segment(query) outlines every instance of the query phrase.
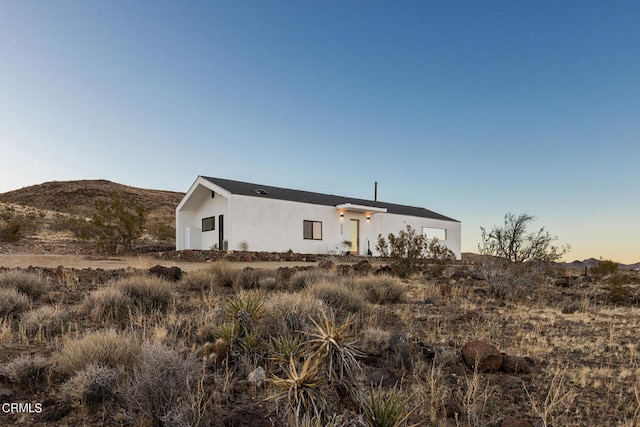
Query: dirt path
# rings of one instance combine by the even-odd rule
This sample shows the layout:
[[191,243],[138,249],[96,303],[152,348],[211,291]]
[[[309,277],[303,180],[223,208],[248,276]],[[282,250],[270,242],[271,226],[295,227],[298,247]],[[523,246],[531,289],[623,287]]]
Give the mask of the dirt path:
[[[88,268],[109,270],[129,267],[140,269],[148,269],[158,264],[166,266],[178,266],[184,271],[194,271],[209,267],[211,263],[193,262],[182,262],[164,261],[145,256],[133,257],[102,257],[75,255],[41,254],[17,253],[19,254],[0,254],[0,267],[13,268],[24,268],[32,266],[55,268],[59,266],[80,269]],[[249,266],[256,268],[276,269],[285,266],[291,267],[299,265],[308,266],[317,265],[317,262],[303,262],[281,261],[279,262],[234,262],[229,264],[237,268],[243,268]]]

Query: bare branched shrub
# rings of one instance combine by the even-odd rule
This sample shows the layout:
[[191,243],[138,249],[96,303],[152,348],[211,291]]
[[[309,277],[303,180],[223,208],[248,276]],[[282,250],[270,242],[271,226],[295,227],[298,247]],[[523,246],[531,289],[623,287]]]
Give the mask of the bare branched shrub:
[[40,274],[25,272],[17,270],[14,270],[0,273],[0,288],[12,288],[35,300],[39,299],[46,291],[48,284],[48,279],[44,276]]
[[15,289],[11,288],[0,288],[0,318],[5,317],[14,317],[28,309],[30,304],[29,298]]
[[77,401],[81,404],[90,406],[112,400],[115,396],[118,382],[124,377],[124,371],[122,367],[113,367],[90,364],[76,373],[67,381],[62,385],[61,390],[63,394],[69,399],[73,401]]
[[143,313],[150,313],[155,311],[164,312],[173,304],[176,298],[176,294],[171,283],[165,280],[156,277],[142,276],[135,276],[116,282],[115,287],[131,299],[134,307]]
[[192,354],[185,358],[176,349],[158,344],[145,345],[140,356],[140,360],[132,373],[130,380],[123,389],[123,395],[130,404],[132,410],[141,412],[152,421],[154,426],[198,426],[203,422],[208,400],[199,382],[202,375],[202,366]]
[[47,359],[41,356],[23,355],[0,367],[0,372],[5,376],[13,383],[20,384],[29,388],[45,380],[48,371],[51,365]]
[[141,342],[135,335],[108,330],[89,333],[80,339],[68,341],[59,352],[55,353],[52,359],[56,370],[63,374],[70,374],[82,370],[91,363],[114,368],[120,366],[130,370],[137,362],[141,351]]
[[378,277],[367,277],[356,279],[355,285],[363,290],[366,300],[373,304],[392,304],[404,302],[405,299],[406,287],[401,281],[395,278],[386,276],[382,276]]
[[425,234],[420,234],[411,226],[407,225],[405,230],[400,230],[397,235],[390,233],[386,238],[381,235],[378,236],[376,249],[382,256],[391,258],[391,268],[394,275],[399,277],[405,279],[420,271],[424,268],[426,260],[431,259],[439,261],[444,261],[455,258],[454,253],[445,245],[440,243],[437,238],[429,239]]
[[33,337],[38,336],[42,338],[47,338],[59,335],[62,333],[69,317],[69,312],[57,306],[46,305],[37,309],[29,311],[23,314],[20,323],[20,331],[28,337]]
[[94,321],[102,322],[115,321],[121,320],[127,316],[130,310],[132,303],[132,298],[124,294],[121,289],[114,287],[105,287],[93,291],[85,297],[80,307],[81,312],[85,313],[91,317]]

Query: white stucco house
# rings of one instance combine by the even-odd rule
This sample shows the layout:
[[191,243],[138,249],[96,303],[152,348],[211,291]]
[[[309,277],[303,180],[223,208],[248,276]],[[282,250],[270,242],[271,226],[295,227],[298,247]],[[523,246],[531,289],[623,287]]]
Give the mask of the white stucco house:
[[[376,200],[367,200],[270,186],[211,177],[199,176],[176,208],[176,250],[223,248],[238,250],[248,246],[251,251],[285,252],[289,250],[301,253],[339,253],[349,249],[354,254],[367,255],[368,250],[377,255],[375,248],[378,235],[396,234],[408,225],[430,237],[436,237],[453,251],[457,258],[461,258],[461,222],[423,208],[388,203]],[[345,246],[344,241],[351,241],[351,247]]]

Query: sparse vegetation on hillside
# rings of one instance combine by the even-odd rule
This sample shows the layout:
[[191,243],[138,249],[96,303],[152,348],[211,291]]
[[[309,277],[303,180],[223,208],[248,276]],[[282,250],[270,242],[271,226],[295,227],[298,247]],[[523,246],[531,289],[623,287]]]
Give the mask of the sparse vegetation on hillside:
[[94,237],[98,244],[112,253],[117,253],[120,246],[126,251],[130,251],[136,242],[143,235],[146,213],[146,209],[139,203],[118,193],[113,193],[108,201],[100,200],[96,201],[96,211],[92,217],[92,224],[95,229],[96,233]]

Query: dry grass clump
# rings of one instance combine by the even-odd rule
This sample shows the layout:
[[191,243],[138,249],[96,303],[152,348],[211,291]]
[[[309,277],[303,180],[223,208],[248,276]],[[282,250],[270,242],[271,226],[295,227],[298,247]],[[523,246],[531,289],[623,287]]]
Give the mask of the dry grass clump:
[[99,322],[118,321],[128,316],[132,302],[132,298],[124,293],[120,288],[114,287],[105,287],[93,291],[85,297],[80,307],[80,311],[90,316],[95,321]]
[[359,349],[365,354],[373,356],[379,356],[385,353],[389,348],[392,334],[388,331],[373,327],[372,328],[368,328],[363,331],[359,340],[358,345]]
[[405,301],[406,285],[399,279],[388,276],[381,276],[377,277],[367,277],[356,279],[355,286],[361,288],[367,301],[373,304],[391,304],[400,303]]
[[137,363],[141,350],[140,340],[134,335],[129,333],[119,333],[112,330],[89,333],[80,339],[68,341],[62,349],[53,356],[52,360],[57,371],[63,374],[70,374],[79,371],[92,364],[96,364],[115,368],[119,366],[130,369]]
[[262,335],[267,336],[274,336],[296,334],[309,328],[312,324],[310,318],[319,318],[324,308],[324,303],[319,299],[312,295],[305,293],[285,294],[273,294],[265,301],[263,314],[257,326]]
[[361,289],[353,286],[345,281],[334,278],[331,280],[322,280],[311,283],[305,291],[318,298],[335,310],[338,315],[344,314],[365,312],[368,306]]
[[174,303],[176,296],[172,284],[165,280],[156,277],[146,276],[135,276],[116,282],[115,287],[121,291],[122,293],[130,298],[134,307],[143,313],[151,313],[155,311],[164,312]]
[[0,288],[0,318],[7,317],[14,317],[28,309],[30,305],[30,301],[28,297],[12,288]]
[[0,273],[0,288],[8,289],[12,288],[23,294],[28,296],[34,300],[38,299],[45,293],[48,282],[47,278],[40,274],[30,273],[17,270],[13,270]]
[[228,261],[220,260],[215,262],[214,262],[208,271],[213,277],[214,282],[217,286],[227,288],[232,288],[237,280],[238,272]]
[[78,402],[83,405],[93,405],[105,402],[113,399],[116,393],[117,384],[124,375],[124,369],[121,367],[112,367],[95,364],[89,364],[84,368],[77,372],[67,381],[61,386],[61,391],[68,399]]
[[220,275],[213,266],[212,268],[199,270],[187,273],[182,278],[180,284],[186,289],[190,291],[203,292],[219,291],[226,287],[230,291],[233,281],[233,279],[228,286],[221,285]]
[[262,269],[256,269],[249,267],[247,267],[242,270],[237,272],[235,282],[235,286],[240,289],[256,289],[261,287],[261,284],[265,279],[276,278],[276,272]]
[[20,323],[20,329],[21,333],[29,337],[49,338],[57,335],[61,335],[69,318],[69,312],[58,306],[46,305],[37,309],[31,310],[23,314]]
[[293,292],[298,292],[308,287],[313,284],[324,281],[339,280],[339,277],[334,273],[333,273],[318,269],[313,269],[311,270],[304,270],[294,273],[289,280],[289,289]]
[[0,373],[7,377],[12,383],[20,384],[27,387],[31,387],[45,380],[48,371],[51,365],[47,359],[41,356],[23,355],[0,367]]
[[208,405],[210,397],[205,395],[201,386],[202,368],[200,364],[193,355],[184,358],[176,349],[158,344],[150,344],[144,346],[140,355],[139,363],[134,368],[129,381],[124,387],[122,392],[129,404],[132,412],[140,412],[150,419],[155,426],[174,425],[183,426],[199,426],[203,421],[203,417]]

